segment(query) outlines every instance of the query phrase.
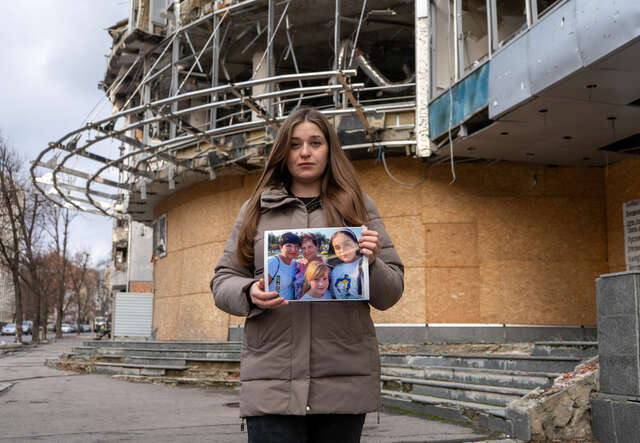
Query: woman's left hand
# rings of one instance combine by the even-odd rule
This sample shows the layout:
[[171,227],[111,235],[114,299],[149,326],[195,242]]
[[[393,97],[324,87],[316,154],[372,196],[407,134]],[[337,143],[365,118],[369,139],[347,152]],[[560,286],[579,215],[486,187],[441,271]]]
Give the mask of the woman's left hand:
[[378,231],[367,230],[363,230],[359,242],[360,251],[363,255],[367,257],[369,264],[372,264],[375,260],[380,251],[379,236]]

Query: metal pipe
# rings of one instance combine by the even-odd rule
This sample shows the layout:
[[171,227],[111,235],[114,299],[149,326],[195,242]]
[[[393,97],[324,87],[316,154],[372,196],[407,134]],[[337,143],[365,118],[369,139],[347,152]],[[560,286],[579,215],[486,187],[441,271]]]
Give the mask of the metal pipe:
[[405,84],[414,82],[415,77],[415,73],[410,74],[407,78],[399,82],[392,82],[388,79],[367,59],[365,55],[360,52],[356,56],[356,63],[371,80],[376,84],[384,87],[392,92],[398,92],[408,88]]
[[[194,47],[188,34],[189,33],[185,31],[183,34],[184,35],[189,47],[191,50],[193,55],[195,56],[196,52]],[[195,62],[199,68],[200,72],[204,72],[203,68],[202,67],[199,62],[199,57],[197,57]]]
[[[341,22],[342,0],[335,0],[334,28],[334,58],[333,69],[336,70],[341,69],[339,62],[339,58],[341,50],[340,37],[341,39],[341,31],[340,26]],[[339,107],[341,103],[339,100],[339,96],[338,92],[335,92],[333,98],[335,107]]]
[[[218,86],[219,68],[220,46],[220,42],[219,35],[216,31],[220,25],[220,20],[218,15],[214,13],[213,18],[214,39],[212,51],[211,85],[213,89]],[[212,108],[210,112],[210,128],[216,128],[217,112],[217,108]],[[217,94],[212,94],[210,100],[212,103],[217,101]],[[216,0],[214,3],[214,9],[217,9],[220,3]]]
[[461,66],[462,55],[462,51],[460,43],[461,37],[461,25],[460,21],[461,15],[461,0],[453,0],[454,7],[453,10],[453,15],[454,53],[454,78],[456,82],[461,78],[462,67]]
[[[275,34],[274,30],[275,10],[274,0],[268,0],[268,5],[267,38],[267,77],[272,77],[274,74],[274,61],[273,41]],[[268,99],[266,103],[267,116],[273,115],[272,104],[272,100]],[[273,84],[267,84],[267,91],[272,92],[273,88]],[[285,16],[289,3],[287,3],[284,13],[281,18]]]
[[358,25],[350,57],[348,67],[351,67],[353,61],[355,49],[357,45],[358,40],[361,27],[364,16],[364,14],[366,7],[367,0],[364,0]]

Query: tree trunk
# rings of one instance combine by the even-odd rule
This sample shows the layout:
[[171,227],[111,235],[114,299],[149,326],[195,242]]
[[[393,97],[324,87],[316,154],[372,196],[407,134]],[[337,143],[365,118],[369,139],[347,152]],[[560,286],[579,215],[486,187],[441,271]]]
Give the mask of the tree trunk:
[[16,272],[13,277],[15,300],[15,323],[16,327],[15,342],[20,344],[22,340],[22,315],[23,317],[22,308],[22,296],[20,282]]

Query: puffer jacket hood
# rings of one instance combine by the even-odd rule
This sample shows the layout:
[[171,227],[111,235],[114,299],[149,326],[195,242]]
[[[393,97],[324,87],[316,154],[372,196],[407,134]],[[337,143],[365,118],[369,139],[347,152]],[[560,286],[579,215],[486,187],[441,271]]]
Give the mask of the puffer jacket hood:
[[370,281],[370,301],[336,301],[328,303],[294,303],[271,310],[262,310],[251,303],[245,292],[251,284],[262,277],[264,262],[264,230],[318,228],[326,226],[322,208],[308,210],[300,200],[289,194],[285,188],[270,188],[261,194],[261,213],[254,242],[254,263],[250,269],[239,263],[236,255],[238,232],[247,204],[243,205],[216,269],[211,285],[216,306],[226,312],[245,317],[241,367],[240,414],[244,417],[271,414],[294,415],[339,413],[356,414],[380,409],[380,367],[377,341],[370,313],[370,305],[378,309],[387,309],[396,303],[403,291],[403,266],[391,242],[376,208],[371,199],[365,195],[365,202],[368,215],[368,228],[380,234],[381,252],[369,269]]

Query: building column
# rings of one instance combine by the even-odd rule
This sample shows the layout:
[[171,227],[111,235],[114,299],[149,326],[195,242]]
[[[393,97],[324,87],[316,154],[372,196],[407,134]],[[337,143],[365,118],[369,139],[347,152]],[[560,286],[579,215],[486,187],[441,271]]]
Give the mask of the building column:
[[415,129],[416,143],[416,155],[420,157],[429,157],[432,153],[431,141],[429,137],[429,103],[431,95],[431,16],[430,12],[431,0],[415,0],[415,53],[416,91]]
[[636,441],[640,433],[640,361],[640,271],[629,271],[613,274],[603,275],[596,281],[597,299],[600,392],[591,396],[592,423],[593,433],[601,442],[617,442]]

